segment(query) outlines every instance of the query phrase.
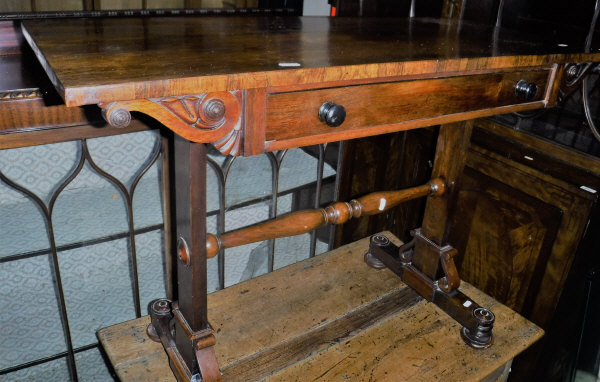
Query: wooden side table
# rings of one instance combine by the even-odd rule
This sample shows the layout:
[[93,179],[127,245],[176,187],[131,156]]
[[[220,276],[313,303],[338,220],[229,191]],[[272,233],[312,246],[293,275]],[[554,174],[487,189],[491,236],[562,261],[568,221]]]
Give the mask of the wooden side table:
[[[154,338],[162,342],[178,380],[220,381],[230,365],[217,362],[215,328],[224,330],[226,317],[210,313],[217,321],[208,322],[206,259],[238,245],[308,232],[324,224],[341,224],[352,218],[379,213],[409,199],[428,197],[421,228],[415,229],[414,251],[392,246],[386,238],[373,238],[369,247],[371,266],[386,265],[403,281],[462,324],[461,335],[472,346],[482,348],[491,345],[494,313],[459,291],[460,278],[453,259],[457,252],[448,240],[458,178],[463,168],[474,118],[549,107],[555,104],[561,88],[573,88],[591,66],[582,63],[600,60],[600,53],[582,53],[579,45],[520,35],[504,29],[432,19],[383,19],[269,17],[243,18],[230,17],[200,18],[176,18],[83,19],[24,22],[23,34],[68,108],[96,104],[113,127],[127,128],[135,111],[152,117],[174,132],[174,176],[177,253],[178,301],[158,300],[150,308]],[[274,221],[217,236],[206,233],[206,142],[228,155],[252,155],[291,148],[418,128],[441,124],[430,182],[404,190],[377,193],[286,216]],[[272,300],[271,291],[265,292],[259,301]],[[227,327],[234,337],[241,327]],[[313,299],[330,301],[319,292]],[[240,348],[235,343],[221,348]]]
[[[303,381],[312,380],[443,381],[505,380],[513,358],[542,336],[543,331],[508,308],[466,283],[462,283],[461,290],[494,312],[498,320],[494,330],[494,346],[479,351],[466,346],[459,335],[459,325],[436,306],[420,297],[388,270],[375,270],[364,264],[363,256],[368,247],[368,239],[363,239],[330,252],[214,293],[208,296],[210,321],[219,324],[215,328],[217,340],[215,350],[225,381],[245,381],[265,379],[272,381]],[[151,319],[146,316],[100,330],[98,336],[118,376],[124,381],[175,381],[163,347],[148,338],[145,331]]]

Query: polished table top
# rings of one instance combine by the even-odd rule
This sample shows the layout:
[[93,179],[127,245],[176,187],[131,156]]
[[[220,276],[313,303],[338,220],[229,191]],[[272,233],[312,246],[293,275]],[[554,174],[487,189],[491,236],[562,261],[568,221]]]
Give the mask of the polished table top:
[[468,71],[495,68],[514,68],[562,63],[600,60],[600,53],[580,54],[584,44],[527,37],[510,31],[464,23],[458,24],[432,19],[289,17],[167,17],[155,18],[39,20],[23,22],[24,33],[51,79],[68,106],[192,93],[291,85]]

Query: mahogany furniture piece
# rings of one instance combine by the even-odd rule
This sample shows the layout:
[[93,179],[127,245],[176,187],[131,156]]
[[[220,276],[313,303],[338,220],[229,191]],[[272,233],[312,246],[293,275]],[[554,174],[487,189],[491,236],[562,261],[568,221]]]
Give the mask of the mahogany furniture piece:
[[[580,321],[582,286],[587,271],[598,267],[599,262],[594,241],[597,234],[597,191],[600,187],[599,159],[490,120],[477,120],[459,192],[451,240],[461,254],[457,261],[457,266],[462,277],[544,329],[547,333],[541,341],[516,360],[513,369],[517,380],[556,380],[566,373],[577,352]],[[491,269],[505,269],[492,275]]]
[[[162,341],[178,379],[189,380],[199,373],[206,382],[222,378],[213,348],[215,338],[207,318],[206,281],[206,258],[227,247],[259,240],[304,232],[326,223],[340,224],[353,217],[384,211],[402,201],[428,195],[423,227],[415,231],[414,249],[409,245],[398,249],[383,236],[373,236],[366,260],[376,268],[385,264],[425,298],[432,301],[463,325],[461,332],[465,341],[476,348],[491,345],[494,314],[458,291],[460,279],[452,257],[457,253],[447,242],[457,179],[462,170],[472,127],[472,118],[552,106],[555,102],[565,64],[599,60],[600,54],[581,54],[575,48],[546,41],[531,41],[504,30],[428,19],[258,18],[207,18],[93,19],[30,21],[24,23],[23,33],[67,107],[98,104],[110,125],[127,128],[133,111],[147,114],[175,132],[175,173],[179,301],[157,300],[150,307],[152,322],[149,333]],[[269,222],[218,237],[205,233],[205,143],[211,143],[224,154],[245,155],[441,124],[432,181],[411,189],[370,195],[347,203],[338,202],[327,208],[297,213],[281,221]]]
[[[466,283],[460,285],[463,291],[493,310],[497,317],[494,345],[486,350],[467,348],[460,337],[458,323],[433,304],[428,303],[404,283],[398,283],[394,272],[371,269],[364,264],[363,257],[370,240],[366,238],[323,254],[208,295],[209,316],[217,325],[215,352],[225,380],[232,381],[268,380],[273,381],[337,380],[416,381],[505,381],[513,357],[542,335],[542,330],[511,310]],[[97,334],[120,380],[124,382],[176,381],[168,365],[168,358],[161,345],[147,339],[144,333],[151,319],[147,316],[101,329]],[[397,239],[388,231],[385,235],[398,245]]]

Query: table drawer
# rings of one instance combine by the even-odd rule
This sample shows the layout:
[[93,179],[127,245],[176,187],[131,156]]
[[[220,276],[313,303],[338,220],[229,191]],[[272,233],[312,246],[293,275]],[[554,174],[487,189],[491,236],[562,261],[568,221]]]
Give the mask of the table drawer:
[[[540,69],[519,72],[484,74],[445,78],[357,85],[323,89],[268,94],[265,137],[267,142],[272,141],[292,140],[302,144],[311,144],[309,137],[318,136],[322,142],[327,135],[326,141],[338,140],[379,133],[375,130],[377,126],[397,124],[408,121],[423,120],[419,127],[428,125],[427,119],[460,113],[483,110],[490,110],[498,107],[542,101],[545,97],[550,70]],[[319,109],[324,102],[331,102],[343,106],[346,112],[345,120],[339,127],[330,127],[319,119]],[[515,93],[515,86],[520,80],[537,84],[537,94],[528,99]],[[360,134],[356,135],[356,130],[364,130]],[[473,115],[461,119],[466,119],[479,116]],[[296,146],[283,144],[278,146]]]

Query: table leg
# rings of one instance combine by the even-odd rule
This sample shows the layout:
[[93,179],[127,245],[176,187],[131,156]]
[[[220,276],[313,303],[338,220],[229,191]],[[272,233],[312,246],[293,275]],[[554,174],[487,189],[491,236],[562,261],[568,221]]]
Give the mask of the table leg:
[[[438,246],[442,247],[447,244],[448,231],[451,213],[456,200],[457,184],[458,179],[462,172],[466,161],[466,157],[470,142],[473,121],[469,120],[440,126],[433,169],[432,178],[442,178],[446,184],[446,190],[443,196],[431,196],[427,197],[425,212],[421,230],[423,235]],[[442,271],[439,256],[432,256],[429,252],[415,250],[412,261],[414,266],[434,281],[442,275]]]
[[[167,351],[174,374],[181,381],[193,380],[198,373],[204,382],[222,380],[213,347],[216,342],[210,325],[207,319],[206,231],[206,165],[207,161],[205,144],[191,142],[175,135],[174,149],[175,163],[175,213],[177,245],[177,267],[178,301],[172,303],[165,299],[152,301],[149,307],[152,323],[148,330],[150,336],[161,341]],[[174,326],[174,333],[169,329],[172,322]]]
[[445,192],[428,195],[422,228],[413,231],[414,241],[401,247],[396,247],[385,236],[373,235],[366,259],[375,258],[394,272],[406,283],[424,297],[438,306],[463,326],[461,335],[465,342],[475,348],[486,348],[492,344],[492,329],[495,318],[492,312],[480,306],[458,290],[460,279],[453,260],[456,250],[447,244],[450,217],[456,201],[457,182],[465,164],[472,128],[472,120],[441,126],[436,151],[435,161],[432,176],[445,182]]

